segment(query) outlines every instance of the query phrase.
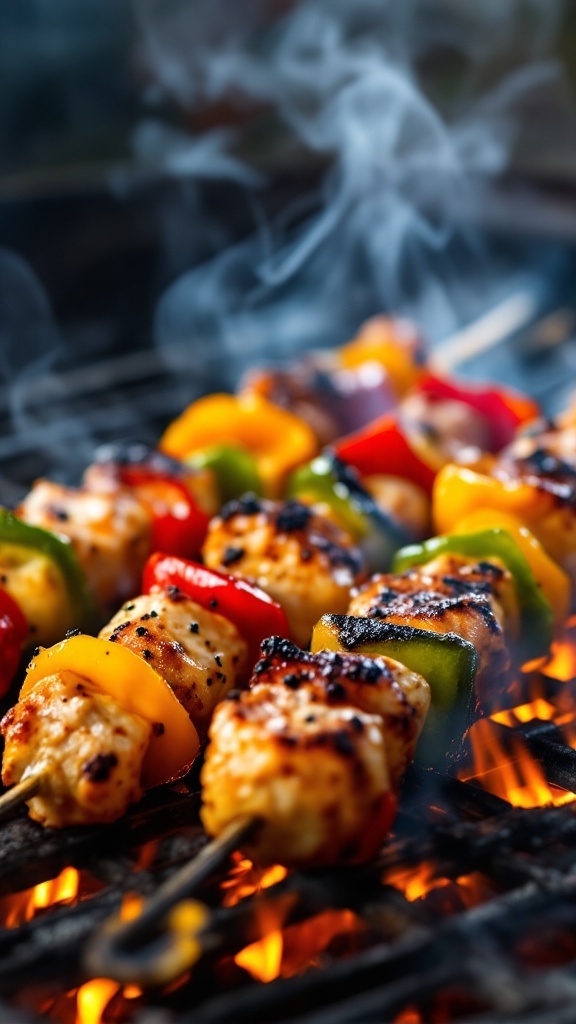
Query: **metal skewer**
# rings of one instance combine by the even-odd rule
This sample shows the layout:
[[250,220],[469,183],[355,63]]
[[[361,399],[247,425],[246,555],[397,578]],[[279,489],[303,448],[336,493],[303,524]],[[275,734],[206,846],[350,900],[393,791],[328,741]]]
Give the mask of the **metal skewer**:
[[194,859],[169,878],[145,904],[138,916],[127,922],[118,917],[109,920],[96,934],[88,946],[84,960],[85,970],[92,975],[108,977],[123,983],[134,983],[149,986],[166,984],[191,967],[203,952],[199,937],[210,916],[208,907],[190,898],[208,878],[223,865],[232,852],[253,836],[260,824],[256,818],[240,818],[229,825],[218,838],[209,842]]

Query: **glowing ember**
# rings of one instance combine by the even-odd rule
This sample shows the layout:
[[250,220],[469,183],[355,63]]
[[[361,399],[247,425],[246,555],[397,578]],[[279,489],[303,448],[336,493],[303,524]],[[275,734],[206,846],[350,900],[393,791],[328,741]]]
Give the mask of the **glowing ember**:
[[128,921],[135,919],[141,911],[143,904],[143,897],[139,895],[131,893],[126,893],[123,898],[120,913],[121,920]]
[[228,907],[234,906],[243,899],[275,884],[283,880],[287,874],[287,869],[279,865],[274,865],[270,867],[261,869],[254,866],[250,860],[235,853],[234,858],[235,864],[226,880],[222,884],[223,895],[222,902],[223,906]]
[[470,742],[473,755],[473,768],[465,770],[460,777],[467,781],[473,780],[486,790],[506,800],[515,807],[528,808],[552,804],[559,805],[573,801],[575,796],[549,785],[539,765],[532,757],[523,742],[518,737],[512,737],[507,745],[509,749],[504,749],[497,731],[489,718],[475,722],[470,731]]
[[418,1010],[414,1007],[408,1007],[395,1017],[392,1024],[422,1024],[422,1018]]

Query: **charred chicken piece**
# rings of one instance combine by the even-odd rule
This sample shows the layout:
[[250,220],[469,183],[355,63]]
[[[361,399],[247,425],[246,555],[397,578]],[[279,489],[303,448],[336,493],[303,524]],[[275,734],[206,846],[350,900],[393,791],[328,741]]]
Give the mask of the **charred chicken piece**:
[[229,690],[237,686],[239,677],[246,673],[248,647],[234,625],[221,615],[206,610],[174,588],[170,591],[140,596],[127,603],[100,632],[100,637],[128,647],[145,660],[165,679],[189,714],[200,736],[204,737],[215,706]]
[[94,690],[88,680],[72,672],[62,672],[44,679],[7,713],[0,727],[5,743],[2,779],[7,787],[31,775],[41,775],[43,779],[41,792],[29,801],[30,814],[36,820],[49,827],[115,821],[130,803],[142,797],[140,779],[143,759],[147,749],[152,725],[139,716],[126,711],[112,698]]
[[228,824],[245,815],[261,819],[264,825],[246,851],[257,862],[305,866],[369,859],[377,850],[392,820],[396,802],[388,769],[383,719],[349,706],[331,706],[318,702],[307,688],[292,690],[287,686],[258,684],[235,700],[224,701],[216,710],[210,731],[211,741],[202,772],[203,796],[202,820],[210,835],[218,835]]
[[263,658],[256,666],[251,690],[233,694],[217,708],[210,731],[210,742],[202,774],[203,796],[202,818],[209,833],[216,836],[235,819],[245,816],[260,819],[260,827],[246,852],[261,863],[277,862],[304,867],[367,860],[376,853],[393,821],[399,779],[413,755],[415,743],[427,711],[430,697],[427,682],[389,658],[370,659],[354,655],[335,655],[325,652],[312,655],[277,637],[263,644]]
[[549,422],[541,432],[519,437],[488,467],[489,474],[503,482],[505,488],[511,486],[516,489],[526,484],[527,501],[520,514],[551,556],[567,573],[576,587],[576,426],[571,423],[559,426]]
[[517,635],[519,616],[514,582],[509,572],[495,561],[477,563],[455,555],[442,555],[429,563],[399,575],[379,574],[362,586],[350,603],[348,614],[355,616],[375,618],[392,623],[426,629],[439,633],[455,633],[473,644],[478,654],[478,670],[476,680],[479,691],[489,681],[500,676],[509,667],[510,659],[507,643]]
[[361,558],[348,534],[326,517],[298,501],[274,502],[261,500],[248,496],[224,506],[220,516],[212,520],[203,549],[204,561],[209,567],[242,576],[255,582],[284,608],[295,640],[302,644],[308,643],[314,623],[326,609],[343,611],[348,604],[351,587],[363,577]]
[[412,760],[416,743],[422,729],[430,703],[430,688],[422,677],[389,657],[371,658],[357,655],[323,651],[314,654],[301,650],[289,641],[273,636],[262,644],[262,657],[255,667],[254,676],[261,683],[282,686],[292,690],[306,689],[312,701],[339,707],[351,706],[369,714],[377,714],[383,718],[387,738],[386,749],[388,768],[392,782],[396,784]]
[[20,518],[26,522],[58,533],[69,538],[99,605],[105,610],[137,591],[145,560],[149,553],[151,532],[151,517],[145,507],[126,490],[107,493],[97,493],[40,479],[35,483],[17,511]]

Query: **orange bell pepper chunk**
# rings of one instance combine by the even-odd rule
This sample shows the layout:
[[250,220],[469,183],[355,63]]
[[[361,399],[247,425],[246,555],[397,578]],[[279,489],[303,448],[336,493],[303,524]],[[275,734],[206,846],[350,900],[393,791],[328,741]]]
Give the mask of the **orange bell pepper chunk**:
[[338,350],[338,362],[343,369],[354,370],[369,362],[377,363],[387,372],[397,396],[401,397],[418,382],[424,371],[424,358],[422,342],[415,328],[409,321],[393,317],[377,316],[367,321],[362,327],[358,335],[349,343]]
[[267,494],[274,496],[280,493],[286,475],[297,466],[313,457],[317,449],[317,442],[311,427],[300,418],[257,395],[244,395],[214,394],[200,399],[192,404],[174,421],[169,425],[160,442],[160,449],[168,455],[181,459],[215,444],[225,442],[235,443],[247,449],[254,458]]

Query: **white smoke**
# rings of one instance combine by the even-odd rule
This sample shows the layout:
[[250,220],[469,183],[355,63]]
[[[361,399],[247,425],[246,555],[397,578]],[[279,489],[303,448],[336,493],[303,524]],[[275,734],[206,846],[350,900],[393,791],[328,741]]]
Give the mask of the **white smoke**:
[[[488,182],[504,171],[514,149],[525,144],[533,101],[553,90],[555,106],[567,104],[560,66],[549,58],[558,30],[561,5],[550,0],[483,0],[482,5],[448,0],[315,0],[291,3],[136,0],[145,53],[160,92],[189,111],[209,100],[259,105],[292,143],[287,152],[304,151],[327,166],[320,190],[275,223],[260,223],[252,237],[176,280],[158,305],[158,341],[169,345],[202,339],[243,356],[281,355],[312,345],[341,342],[362,318],[384,308],[414,317],[432,338],[446,334],[498,297],[499,267],[479,243],[478,233],[457,224],[454,212],[480,205]],[[239,132],[218,135],[213,172],[252,185],[239,163]],[[445,80],[442,101],[427,94],[438,77],[426,73],[430,61],[446,61],[455,81]],[[186,141],[179,134],[176,148],[164,153],[164,166],[186,165]],[[198,164],[198,149],[207,139],[188,136],[189,167]],[[463,287],[464,271],[475,276],[473,289]],[[210,173],[205,158],[199,174]]]

